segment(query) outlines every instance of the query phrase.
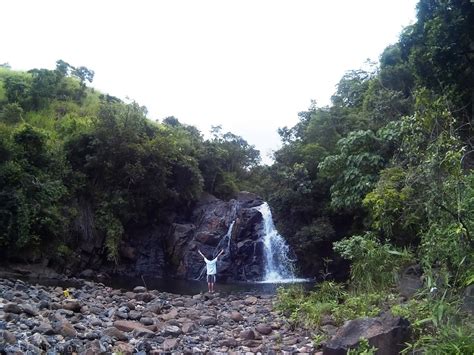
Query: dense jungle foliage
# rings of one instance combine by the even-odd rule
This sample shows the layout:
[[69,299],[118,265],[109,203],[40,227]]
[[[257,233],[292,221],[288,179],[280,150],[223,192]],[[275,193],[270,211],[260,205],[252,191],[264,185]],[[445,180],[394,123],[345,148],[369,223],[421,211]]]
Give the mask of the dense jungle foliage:
[[[81,228],[91,226],[96,230],[88,232],[105,234],[108,259],[117,260],[120,240],[132,229],[145,225],[165,223],[178,211],[185,211],[204,191],[228,199],[238,190],[245,189],[252,176],[250,169],[260,162],[259,152],[242,138],[231,133],[222,133],[220,127],[214,127],[212,139],[205,140],[195,127],[182,124],[174,117],[168,117],[160,123],[148,120],[146,109],[134,102],[125,103],[114,97],[96,92],[85,84],[93,81],[94,71],[84,67],[77,68],[59,59],[55,70],[35,69],[25,72],[15,72],[4,65],[0,70],[0,237],[1,255],[20,258],[49,257],[60,259],[70,254]],[[82,223],[85,218],[94,223]]]
[[[474,101],[474,4],[469,1],[453,1],[421,0],[417,6],[417,22],[404,29],[397,43],[387,47],[381,55],[379,65],[347,72],[340,81],[330,107],[319,107],[315,104],[300,114],[300,122],[293,127],[279,130],[284,146],[275,153],[275,164],[268,168],[269,200],[279,218],[279,229],[289,238],[305,268],[309,269],[315,266],[314,255],[323,250],[334,250],[333,257],[322,262],[318,268],[323,278],[331,277],[334,272],[329,266],[341,257],[350,262],[350,279],[344,285],[327,281],[309,293],[297,288],[279,291],[279,307],[296,323],[317,330],[324,316],[330,316],[337,323],[363,316],[374,316],[387,309],[410,320],[413,339],[406,345],[405,353],[449,354],[474,354],[474,328],[472,316],[462,307],[464,290],[474,283],[474,149],[473,145]],[[407,302],[400,303],[396,287],[399,274],[408,264],[418,264],[422,271],[423,287]],[[315,332],[315,341],[323,342],[325,335]],[[366,349],[364,354],[375,353]]]
[[[0,66],[0,257],[27,259],[45,257],[60,262],[71,254],[80,233],[101,233],[106,236],[104,248],[109,259],[118,263],[119,241],[136,228],[152,224],[165,225],[186,212],[204,191],[227,200],[240,190],[252,191],[265,197],[272,207],[280,231],[288,240],[297,257],[299,267],[304,274],[326,278],[334,276],[342,259],[351,264],[349,289],[338,284],[325,284],[309,295],[298,289],[280,294],[281,308],[310,325],[317,325],[322,314],[331,313],[337,321],[362,315],[371,315],[384,302],[417,323],[418,345],[430,350],[434,339],[449,347],[449,340],[470,338],[473,330],[459,322],[454,297],[465,287],[474,284],[474,155],[473,138],[474,102],[474,4],[468,0],[421,0],[417,7],[417,22],[403,30],[397,43],[388,46],[381,55],[379,63],[369,63],[362,69],[348,71],[340,80],[330,106],[320,107],[315,103],[299,115],[299,123],[279,130],[283,146],[274,153],[274,163],[270,166],[261,166],[259,152],[241,137],[214,126],[211,139],[205,139],[195,127],[180,123],[174,116],[160,122],[149,119],[145,108],[96,91],[87,85],[93,81],[94,71],[58,60],[56,70],[34,69],[27,72],[14,71],[6,64]],[[397,274],[407,264],[416,262],[423,269],[426,288],[441,290],[438,298],[425,293],[405,306],[394,305],[389,292],[395,283]],[[94,231],[79,230],[86,225],[93,225]]]

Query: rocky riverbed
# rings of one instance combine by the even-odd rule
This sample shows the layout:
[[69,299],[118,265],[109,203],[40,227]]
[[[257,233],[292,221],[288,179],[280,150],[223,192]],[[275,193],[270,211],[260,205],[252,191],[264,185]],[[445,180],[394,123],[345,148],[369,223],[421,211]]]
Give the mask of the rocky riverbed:
[[311,353],[315,351],[315,345],[306,331],[292,328],[285,318],[274,309],[274,295],[239,295],[197,294],[192,296],[171,294],[138,286],[130,291],[109,288],[102,284],[85,281],[80,282],[81,286],[69,289],[69,297],[65,296],[63,288],[29,284],[20,280],[0,279],[0,353],[13,354],[68,353],[91,354],[106,353],[129,354],[149,354],[167,352],[190,353],[208,353],[247,352],[267,354],[272,352]]

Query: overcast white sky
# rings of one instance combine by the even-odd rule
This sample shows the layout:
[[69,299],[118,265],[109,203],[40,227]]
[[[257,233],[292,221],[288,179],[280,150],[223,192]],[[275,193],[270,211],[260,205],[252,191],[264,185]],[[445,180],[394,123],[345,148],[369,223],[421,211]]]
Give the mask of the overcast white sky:
[[265,162],[270,151],[279,148],[278,127],[295,125],[298,112],[308,109],[312,98],[320,105],[327,105],[338,81],[345,71],[361,67],[367,58],[376,60],[387,45],[396,42],[403,27],[415,21],[416,0],[173,0],[166,1],[65,0],[3,0],[1,4],[0,31],[1,35],[0,63],[9,62],[13,69],[54,68],[56,60],[62,59],[75,66],[84,65],[96,72],[93,86],[102,91],[121,98],[129,97],[148,108],[150,119],[161,119],[173,115],[183,123],[194,125],[207,135],[212,125],[222,124],[224,130],[240,135],[259,149]]

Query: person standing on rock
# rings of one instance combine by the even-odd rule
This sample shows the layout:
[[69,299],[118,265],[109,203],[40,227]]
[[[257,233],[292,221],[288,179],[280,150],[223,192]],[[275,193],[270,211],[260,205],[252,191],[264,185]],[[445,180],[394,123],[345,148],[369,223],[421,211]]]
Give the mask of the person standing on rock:
[[211,260],[207,259],[203,253],[198,249],[198,253],[203,257],[206,264],[207,272],[208,293],[214,293],[214,286],[216,281],[217,265],[217,261],[220,255],[224,254],[224,250],[221,250],[219,254],[213,259]]

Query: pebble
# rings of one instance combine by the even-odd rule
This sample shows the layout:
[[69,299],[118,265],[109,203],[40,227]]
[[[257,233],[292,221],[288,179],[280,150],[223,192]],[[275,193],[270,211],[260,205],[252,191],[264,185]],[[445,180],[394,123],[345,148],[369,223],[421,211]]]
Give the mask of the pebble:
[[[302,329],[293,329],[285,318],[273,308],[274,296],[201,294],[193,295],[178,295],[146,289],[142,286],[133,287],[133,292],[110,289],[99,283],[85,282],[78,288],[70,287],[68,298],[60,287],[34,286],[15,280],[0,279],[0,314],[3,318],[0,322],[0,337],[4,342],[3,350],[10,354],[41,353],[43,349],[53,349],[57,353],[77,353],[84,354],[107,353],[159,354],[164,352],[225,354],[229,353],[242,354],[246,353],[259,354],[308,352],[313,353],[319,350],[302,338]],[[329,326],[325,329],[329,334],[336,329]]]

